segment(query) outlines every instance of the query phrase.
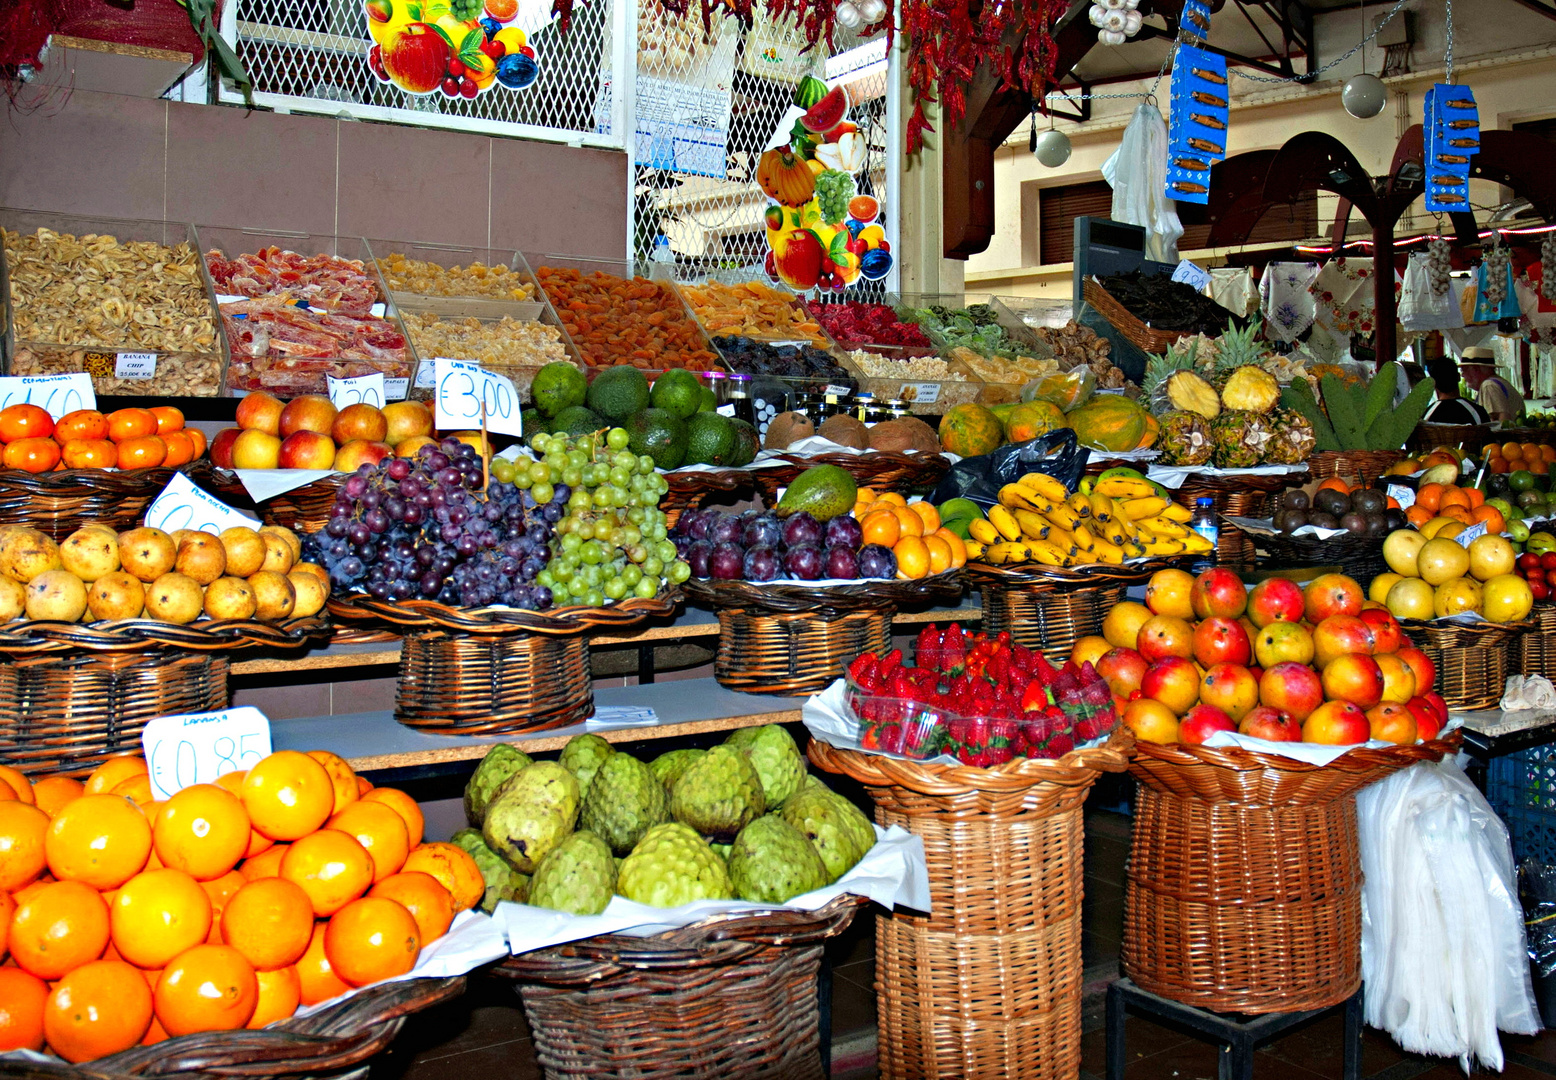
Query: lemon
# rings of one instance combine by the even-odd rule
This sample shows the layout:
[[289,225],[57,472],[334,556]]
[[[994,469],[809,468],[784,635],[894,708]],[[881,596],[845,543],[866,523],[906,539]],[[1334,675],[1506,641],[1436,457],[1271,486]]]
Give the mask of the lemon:
[[478,64],[473,66],[467,64],[467,73],[475,82],[478,88],[483,90],[496,78],[497,61],[484,53],[477,53]]
[[517,27],[508,27],[499,31],[492,40],[502,44],[506,54],[517,53],[521,47],[527,45],[527,35],[523,30]]

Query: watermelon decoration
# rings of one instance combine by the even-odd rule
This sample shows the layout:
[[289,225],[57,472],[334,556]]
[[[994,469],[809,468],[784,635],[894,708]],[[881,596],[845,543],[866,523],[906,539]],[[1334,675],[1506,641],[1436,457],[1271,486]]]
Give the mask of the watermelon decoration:
[[818,134],[824,133],[838,126],[846,115],[849,105],[847,94],[842,85],[834,88],[808,109],[800,119],[800,124],[810,132]]

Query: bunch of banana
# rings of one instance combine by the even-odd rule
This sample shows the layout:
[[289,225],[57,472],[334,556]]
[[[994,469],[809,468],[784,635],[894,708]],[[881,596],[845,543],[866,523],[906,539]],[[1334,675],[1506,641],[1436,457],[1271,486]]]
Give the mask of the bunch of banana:
[[985,520],[974,520],[969,526],[968,557],[996,565],[1031,563],[1064,567],[1089,564],[1122,564],[1126,559],[1211,551],[1211,543],[1187,527],[1191,512],[1158,493],[1158,487],[1143,477],[1106,476],[1091,486],[1091,491],[1070,493],[1061,482],[1046,474],[1029,473],[999,489],[998,504],[990,508]]

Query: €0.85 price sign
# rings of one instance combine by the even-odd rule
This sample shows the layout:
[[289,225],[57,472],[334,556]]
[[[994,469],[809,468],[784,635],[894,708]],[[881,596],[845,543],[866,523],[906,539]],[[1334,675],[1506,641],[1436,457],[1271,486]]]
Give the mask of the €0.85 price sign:
[[255,707],[245,706],[222,711],[157,717],[148,722],[143,732],[142,743],[151,786],[156,799],[166,799],[181,789],[195,784],[210,783],[229,772],[247,770],[272,752],[269,720]]
[[242,526],[256,528],[259,522],[228,506],[196,486],[183,473],[176,473],[147,510],[144,518],[146,526],[170,533],[180,530],[203,531],[218,534],[229,528]]

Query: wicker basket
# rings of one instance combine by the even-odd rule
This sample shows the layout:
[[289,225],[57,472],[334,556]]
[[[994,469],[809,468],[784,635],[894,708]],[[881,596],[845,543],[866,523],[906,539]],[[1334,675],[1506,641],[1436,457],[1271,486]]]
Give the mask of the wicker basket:
[[200,461],[179,468],[165,467],[128,470],[82,469],[31,474],[21,470],[0,470],[0,522],[37,528],[59,542],[86,524],[102,524],[120,531],[137,527],[146,509],[177,472],[183,471],[199,484],[209,475],[208,462]]
[[755,484],[752,474],[743,469],[722,469],[710,471],[670,472],[663,474],[670,488],[660,501],[659,508],[666,513],[666,528],[673,528],[682,513],[687,510],[699,508],[708,498],[716,494],[728,495],[754,488]]
[[1067,660],[1076,641],[1085,636],[1100,635],[1102,622],[1108,611],[1122,601],[1129,587],[1147,580],[1155,571],[1178,564],[1181,560],[1153,559],[1120,566],[1096,565],[1079,568],[995,566],[969,562],[966,570],[970,584],[981,592],[983,630],[989,634],[1008,631],[1014,641],[1040,652],[1057,665]]
[[1355,748],[1322,768],[1280,756],[1232,748],[1138,743],[1130,771],[1140,780],[1126,886],[1122,971],[1144,990],[1214,1011],[1256,1014],[1323,1008],[1347,999],[1360,986],[1361,878],[1354,795],[1357,790],[1413,763],[1439,759],[1458,744],[1457,734],[1443,740],[1382,750]]
[[338,618],[374,625],[387,623],[406,628],[401,651],[396,719],[406,726],[440,734],[493,735],[542,731],[577,723],[594,714],[586,634],[592,631],[628,629],[652,617],[672,615],[681,596],[675,589],[651,600],[633,599],[602,608],[567,607],[543,613],[510,608],[456,609],[430,600],[383,601],[357,594],[330,599],[330,611]]
[[1388,571],[1382,548],[1385,537],[1348,534],[1325,539],[1314,536],[1295,536],[1287,534],[1257,534],[1249,537],[1268,553],[1267,562],[1279,568],[1291,568],[1338,565],[1343,573],[1361,582],[1369,582],[1378,575]]
[[779,453],[778,458],[784,463],[749,470],[767,505],[775,505],[779,490],[789,485],[804,471],[818,465],[835,465],[847,471],[861,487],[904,494],[932,492],[951,467],[949,459],[940,454],[870,451],[859,454],[837,453],[799,454]]
[[1393,464],[1403,459],[1404,453],[1399,450],[1367,451],[1357,450],[1316,452],[1307,461],[1313,479],[1321,480],[1339,476],[1354,485],[1370,486]]
[[1537,628],[1522,635],[1520,643],[1520,672],[1525,675],[1540,675],[1548,679],[1556,680],[1556,604],[1536,604],[1531,616]]
[[1188,335],[1187,331],[1155,330],[1131,313],[1094,278],[1088,276],[1083,283],[1083,299],[1096,310],[1131,343],[1146,353],[1162,353],[1170,345]]
[[200,485],[229,505],[257,514],[263,523],[284,526],[300,533],[318,531],[326,525],[335,501],[349,475],[345,473],[324,477],[270,498],[261,503],[254,502],[234,470],[214,467]]
[[1074,751],[1055,761],[1019,759],[987,769],[916,762],[838,749],[813,738],[807,751],[817,767],[853,777],[868,787],[880,825],[898,824],[924,838],[933,912],[927,916],[891,915],[877,919],[878,1067],[883,1078],[996,1077],[1074,1080],[1080,1063],[1081,917],[1083,885],[1081,804],[1102,771],[1123,771],[1131,736],[1120,729],[1106,747]]
[[[1193,476],[1172,492],[1173,501],[1193,511],[1199,497],[1213,498],[1213,509],[1218,515],[1257,518],[1267,517],[1271,494],[1286,488],[1298,474],[1255,474],[1232,476]],[[1222,521],[1219,526],[1216,559],[1218,564],[1233,568],[1252,569],[1256,563],[1256,544],[1254,538],[1239,528]]]
[[816,988],[823,941],[845,930],[865,900],[843,895],[815,912],[783,911],[718,917],[649,938],[608,935],[514,956],[493,970],[517,981],[539,1061],[549,1080],[578,1077],[593,1080],[725,1080],[729,1077],[822,1080]]
[[1520,644],[1527,631],[1535,630],[1539,623],[1533,620],[1509,624],[1488,623],[1456,624],[1433,621],[1401,619],[1400,625],[1436,666],[1435,688],[1451,711],[1495,708],[1503,696],[1508,673],[1517,669],[1520,659]]
[[1439,446],[1461,447],[1478,456],[1482,446],[1494,440],[1500,443],[1507,440],[1498,437],[1499,434],[1491,424],[1471,425],[1457,425],[1421,423],[1413,431],[1407,443],[1407,450],[1413,455],[1425,454]]

